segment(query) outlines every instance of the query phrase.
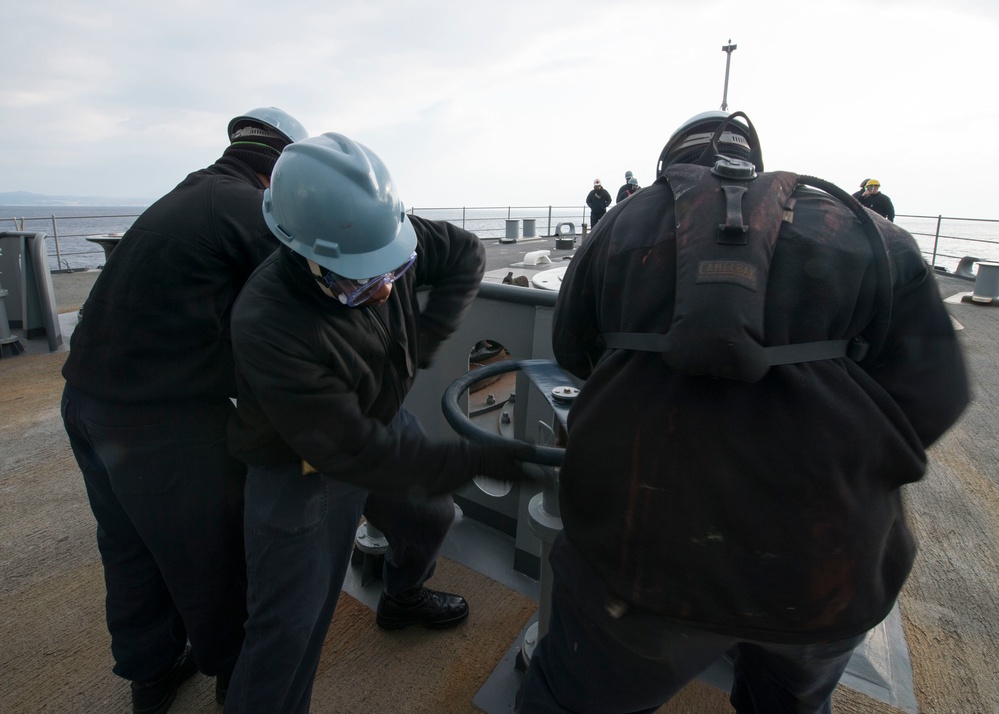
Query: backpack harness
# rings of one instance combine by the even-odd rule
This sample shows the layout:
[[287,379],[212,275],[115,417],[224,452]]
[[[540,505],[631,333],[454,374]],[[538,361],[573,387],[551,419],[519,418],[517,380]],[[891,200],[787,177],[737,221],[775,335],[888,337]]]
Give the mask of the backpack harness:
[[[751,162],[715,154],[715,165],[673,164],[662,171],[674,195],[676,223],[676,295],[673,319],[667,333],[608,333],[601,335],[607,348],[661,353],[667,366],[689,374],[730,378],[751,382],[760,380],[771,366],[847,357],[859,363],[871,364],[883,345],[890,321],[893,277],[885,237],[865,209],[845,191],[822,179],[785,172],[757,172]],[[878,290],[874,318],[864,331],[865,337],[772,346],[763,345],[764,306],[769,269],[782,222],[794,220],[791,193],[798,184],[823,190],[845,204],[859,220],[873,250]],[[714,242],[709,239],[716,220],[718,228]],[[716,199],[720,187],[724,205]]]

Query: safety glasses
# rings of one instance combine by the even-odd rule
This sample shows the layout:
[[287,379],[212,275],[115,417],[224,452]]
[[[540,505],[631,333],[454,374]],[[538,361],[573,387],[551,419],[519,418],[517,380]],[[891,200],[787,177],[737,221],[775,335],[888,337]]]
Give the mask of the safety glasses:
[[364,303],[381,290],[385,285],[391,285],[410,269],[416,261],[417,255],[414,251],[406,262],[392,271],[372,278],[364,279],[351,279],[342,277],[328,270],[324,270],[316,279],[336,294],[340,302],[350,307],[355,307]]

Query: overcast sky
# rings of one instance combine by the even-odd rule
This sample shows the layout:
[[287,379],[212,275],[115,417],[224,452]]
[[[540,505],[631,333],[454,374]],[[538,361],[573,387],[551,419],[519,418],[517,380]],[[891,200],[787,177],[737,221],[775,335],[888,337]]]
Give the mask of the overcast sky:
[[724,43],[734,42],[727,108],[746,111],[760,132],[766,167],[816,175],[853,191],[864,177],[878,178],[900,213],[999,219],[997,194],[999,93],[996,88],[999,3],[994,0],[850,0],[817,2],[772,0],[509,0],[498,2],[463,0],[344,2],[337,0],[175,0],[153,3],[131,0],[3,0],[0,13],[4,30],[0,93],[0,191],[155,198],[222,154],[228,119],[253,107],[275,105],[296,116],[312,134],[337,130],[370,147],[387,163],[407,207],[581,205],[597,176],[614,192],[630,168],[643,186],[652,182],[658,153],[674,128],[696,112],[721,108],[725,71]]

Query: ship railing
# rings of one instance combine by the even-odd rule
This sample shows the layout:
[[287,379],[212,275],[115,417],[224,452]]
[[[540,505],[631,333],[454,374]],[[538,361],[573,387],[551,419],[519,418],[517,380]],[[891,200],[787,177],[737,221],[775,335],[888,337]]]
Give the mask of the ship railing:
[[[111,236],[117,235],[127,230],[142,211],[134,213],[87,215],[64,215],[0,217],[0,226],[10,226],[16,231],[46,232],[51,239],[46,245],[52,272],[69,272],[82,269],[100,267],[107,252],[100,242],[108,237],[108,232],[89,227],[120,220]],[[553,236],[558,223],[571,222],[579,233],[588,219],[587,207],[546,205],[548,206],[476,206],[411,208],[408,213],[433,220],[445,220],[477,234],[482,240],[498,240],[508,235],[510,221],[516,221],[519,226],[532,219],[539,236]]]
[[433,220],[446,220],[464,229],[475,233],[482,239],[505,238],[509,229],[508,221],[515,221],[522,224],[530,220],[534,221],[540,236],[553,237],[559,223],[569,222],[581,230],[582,223],[587,223],[589,211],[586,207],[562,206],[547,206],[441,207],[427,207],[410,209],[409,213]]
[[68,231],[60,232],[60,221],[65,225],[77,222],[85,226],[111,220],[122,222],[122,229],[114,234],[123,233],[141,213],[79,215],[53,215],[42,217],[18,217],[0,218],[0,227],[12,221],[15,231],[25,231],[46,232],[50,224],[52,242],[47,247],[47,254],[52,272],[69,272],[90,267],[93,261],[87,258],[104,255],[106,251],[96,243],[86,241],[108,237],[108,233],[97,230],[87,231],[85,227],[74,232]]
[[983,260],[999,262],[999,220],[960,217],[905,214],[897,214],[894,221],[911,233],[920,247],[922,253],[930,265],[953,272],[963,259],[971,255],[978,255]]
[[[927,262],[941,270],[954,272],[964,257],[973,256],[978,260],[999,261],[999,219],[984,219],[938,215],[898,214],[895,221],[914,236]],[[7,225],[18,231],[47,232],[52,239],[47,245],[50,267],[55,272],[100,267],[106,252],[99,241],[109,235],[95,227],[113,221],[117,227],[115,234],[124,232],[138,216],[139,212],[131,213],[95,215],[59,215],[0,218],[0,226]],[[539,237],[553,237],[559,224],[565,222],[572,223],[578,234],[588,222],[589,210],[584,206],[486,206],[420,207],[409,209],[410,214],[434,220],[445,220],[477,234],[482,240],[500,240],[509,235],[512,222],[518,231],[532,221]]]

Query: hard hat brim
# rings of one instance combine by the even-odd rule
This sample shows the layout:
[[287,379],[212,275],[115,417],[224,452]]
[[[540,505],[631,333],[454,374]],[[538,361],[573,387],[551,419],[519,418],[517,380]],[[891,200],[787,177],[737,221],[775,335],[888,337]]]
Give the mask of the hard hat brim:
[[313,259],[320,265],[345,278],[361,280],[378,276],[393,271],[408,260],[417,246],[417,235],[408,215],[404,214],[396,237],[388,244],[371,252],[358,254],[341,254],[337,259],[324,261],[320,255]]

